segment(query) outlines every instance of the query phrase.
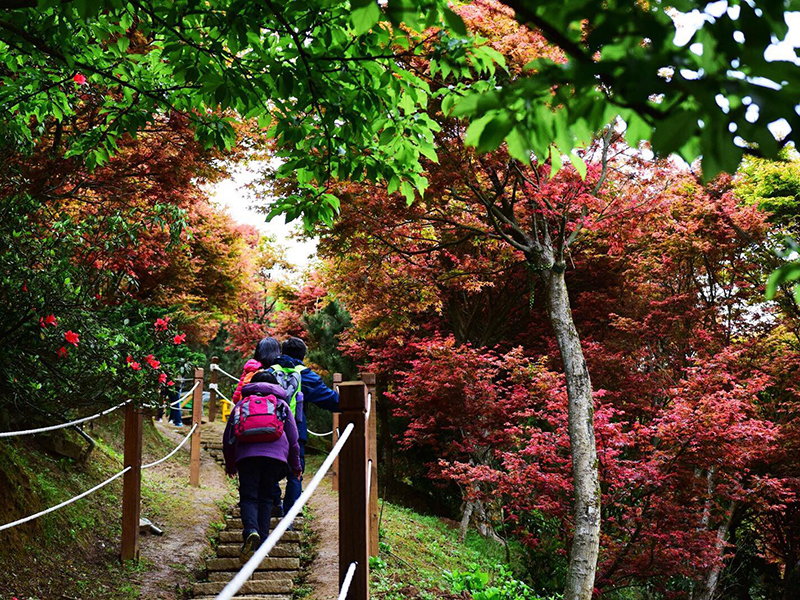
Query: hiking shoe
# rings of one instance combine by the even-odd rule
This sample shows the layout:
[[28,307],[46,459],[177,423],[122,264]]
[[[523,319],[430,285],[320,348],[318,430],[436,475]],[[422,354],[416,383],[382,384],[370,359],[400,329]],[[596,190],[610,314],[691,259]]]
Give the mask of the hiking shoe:
[[284,515],[283,511],[281,506],[275,505],[274,507],[273,505],[271,516],[277,518],[282,518]]
[[240,559],[244,562],[248,561],[252,556],[261,543],[260,535],[256,531],[252,531],[247,536],[240,551]]

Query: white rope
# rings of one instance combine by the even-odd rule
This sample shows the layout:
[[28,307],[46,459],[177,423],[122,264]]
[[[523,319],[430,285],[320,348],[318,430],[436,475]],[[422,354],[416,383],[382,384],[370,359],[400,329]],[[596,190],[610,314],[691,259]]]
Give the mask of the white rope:
[[232,379],[238,382],[240,378],[233,375],[232,375],[221,368],[220,368],[218,364],[212,363],[211,362],[210,369],[210,370],[214,371],[214,370],[218,371]]
[[218,384],[209,384],[209,388],[216,391],[219,396],[226,402],[230,404],[231,406],[235,406],[235,403],[233,402],[219,389]]
[[26,435],[33,434],[60,429],[72,426],[95,419],[110,413],[119,408],[131,402],[131,400],[128,400],[120,404],[93,415],[69,422],[57,425],[28,430],[5,432],[0,433],[0,438]]
[[367,398],[367,407],[365,415],[365,419],[368,420],[371,412],[372,402],[372,393],[368,391]]
[[177,405],[181,404],[188,399],[188,398],[194,391],[200,383],[200,380],[197,380],[194,385],[185,395],[169,405],[171,408]]
[[349,591],[350,586],[352,582],[358,562],[354,562],[350,564],[343,581],[340,593],[337,600],[345,600]]
[[216,600],[231,600],[278,542],[307,502],[329,470],[355,427],[351,422],[344,430],[342,436],[327,457],[305,490],[269,536],[262,544],[256,552],[237,574],[225,587],[216,598]]
[[103,482],[88,490],[66,501],[35,514],[31,515],[10,523],[0,526],[0,531],[11,528],[35,519],[39,517],[59,509],[72,503],[100,489],[129,471],[133,467],[129,466],[124,469]]
[[191,436],[197,428],[199,424],[195,423],[190,430],[183,440],[168,454],[162,458],[151,463],[146,464],[141,467],[143,469],[151,468],[167,460],[177,453],[181,449]]
[[367,498],[369,499],[371,491],[371,479],[372,475],[373,461],[369,459],[368,463],[367,476]]
[[324,437],[332,434],[334,431],[332,430],[328,432],[324,433],[318,433],[314,432],[309,429],[307,429],[307,433],[314,436],[320,437]]

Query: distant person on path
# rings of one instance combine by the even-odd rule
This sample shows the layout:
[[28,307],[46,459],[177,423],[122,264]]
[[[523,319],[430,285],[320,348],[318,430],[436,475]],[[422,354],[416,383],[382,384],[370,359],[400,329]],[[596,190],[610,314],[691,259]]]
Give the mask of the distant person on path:
[[[179,392],[164,386],[161,391],[162,397],[164,395],[166,408],[169,412],[169,422],[178,427],[183,427],[181,410],[179,406],[171,406],[180,399]],[[165,407],[163,404],[158,410],[156,417],[160,421],[164,413]]]
[[235,406],[230,414],[223,438],[223,448],[227,475],[232,476],[239,475],[240,508],[243,525],[243,545],[239,556],[244,560],[248,560],[269,534],[272,512],[274,488],[290,472],[299,477],[302,473],[297,423],[288,404],[286,392],[265,368],[273,364],[280,354],[280,346],[274,338],[266,337],[258,343],[254,357],[245,364],[244,371],[234,396]]
[[[295,370],[300,373],[301,381],[302,402],[298,402],[295,413],[299,434],[300,458],[303,472],[305,468],[305,447],[308,437],[306,413],[306,406],[311,403],[331,412],[339,412],[339,396],[337,392],[326,386],[320,376],[303,364],[307,351],[307,347],[303,340],[297,337],[290,337],[282,343],[282,353],[276,360],[276,364],[286,370]],[[285,496],[283,500],[283,515],[287,513],[302,493],[302,474],[298,476],[290,474],[287,479]],[[275,502],[279,504],[281,495],[280,487],[275,485]]]

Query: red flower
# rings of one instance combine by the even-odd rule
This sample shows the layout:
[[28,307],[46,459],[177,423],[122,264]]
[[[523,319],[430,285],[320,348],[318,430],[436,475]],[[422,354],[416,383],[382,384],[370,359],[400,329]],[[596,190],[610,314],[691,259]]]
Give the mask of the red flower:
[[160,366],[160,363],[157,359],[156,361],[155,357],[151,354],[145,358],[145,360],[151,368],[156,369]]
[[181,334],[175,335],[173,339],[175,345],[179,345],[185,341],[186,336],[185,332]]
[[168,381],[166,385],[169,386],[174,386],[174,381],[170,380],[171,381]]
[[155,331],[166,331],[168,327],[170,319],[168,316],[164,318],[160,318],[156,319],[155,324]]
[[135,361],[133,361],[129,363],[131,368],[135,371],[137,371],[141,370],[141,367],[139,363]]
[[79,73],[78,73],[73,77],[73,81],[77,84],[80,85],[84,85],[87,83],[87,79],[83,74]]
[[61,358],[66,358],[68,354],[68,353],[67,349],[63,346],[62,345],[57,352],[58,357]]
[[77,346],[79,341],[79,336],[75,333],[70,330],[68,330],[64,335],[66,341],[71,344],[75,346]]
[[128,355],[126,359],[127,363],[130,364],[133,362],[133,359],[131,355]]
[[46,317],[40,317],[40,326],[43,328],[47,327],[48,325],[57,326],[57,320],[53,314],[51,314]]
[[25,284],[23,284],[22,287],[22,291],[27,293],[28,291],[27,285]]
[[167,381],[167,377],[165,373],[161,373],[159,376],[159,383],[163,384]]

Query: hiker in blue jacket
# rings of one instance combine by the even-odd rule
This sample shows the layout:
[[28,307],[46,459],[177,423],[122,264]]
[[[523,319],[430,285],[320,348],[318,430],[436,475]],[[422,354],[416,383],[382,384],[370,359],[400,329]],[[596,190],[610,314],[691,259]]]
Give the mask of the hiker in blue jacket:
[[[301,391],[303,395],[302,405],[298,404],[299,412],[295,415],[299,435],[300,459],[303,470],[305,469],[305,461],[304,456],[308,433],[305,407],[310,403],[331,412],[339,412],[339,396],[337,392],[326,386],[321,377],[309,368],[305,366],[301,371]],[[304,367],[303,363],[307,350],[306,345],[302,339],[295,337],[290,337],[282,343],[282,354],[275,362],[282,367],[289,368]],[[283,514],[285,515],[302,493],[302,474],[299,478],[292,474],[287,477],[286,491],[283,501]],[[275,504],[280,506],[280,487],[275,485]]]

